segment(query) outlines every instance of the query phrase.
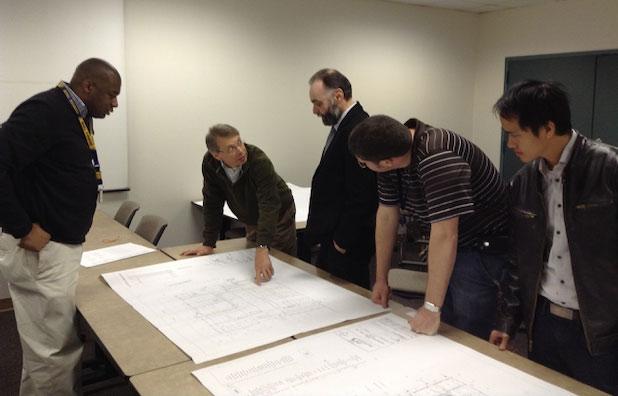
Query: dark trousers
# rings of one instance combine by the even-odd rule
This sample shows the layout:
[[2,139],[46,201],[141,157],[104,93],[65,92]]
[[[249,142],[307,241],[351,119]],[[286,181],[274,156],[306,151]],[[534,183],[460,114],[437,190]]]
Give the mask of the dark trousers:
[[347,249],[345,254],[339,253],[334,247],[332,238],[326,239],[321,241],[317,264],[318,267],[327,271],[333,275],[370,290],[370,273],[369,269],[370,261],[375,251],[375,245],[373,233],[370,233],[362,243],[356,243]]
[[562,318],[549,313],[549,300],[539,295],[532,334],[532,348],[529,354],[529,358],[534,361],[613,395],[618,395],[618,349],[594,356],[589,353],[586,342],[581,321],[578,316],[572,320]]
[[504,255],[491,254],[470,248],[458,249],[456,260],[442,311],[441,317],[444,322],[483,339],[487,340],[491,331],[495,325],[499,285],[506,275],[506,260]]

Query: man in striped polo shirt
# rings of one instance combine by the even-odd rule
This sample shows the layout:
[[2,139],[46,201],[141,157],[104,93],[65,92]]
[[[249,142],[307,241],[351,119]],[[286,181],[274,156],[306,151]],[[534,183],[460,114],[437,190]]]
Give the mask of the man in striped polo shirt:
[[448,323],[486,340],[495,325],[498,296],[504,278],[507,274],[505,257],[506,227],[508,215],[506,187],[497,170],[483,152],[471,142],[449,130],[432,127],[412,118],[405,125],[387,116],[379,115],[370,117],[355,128],[349,139],[349,146],[361,167],[366,167],[378,173],[379,206],[376,219],[376,278],[372,295],[373,301],[386,307],[389,295],[387,277],[399,222],[414,221],[429,238],[428,261],[428,280],[424,305],[409,322],[413,331],[431,335],[437,332],[441,318]]

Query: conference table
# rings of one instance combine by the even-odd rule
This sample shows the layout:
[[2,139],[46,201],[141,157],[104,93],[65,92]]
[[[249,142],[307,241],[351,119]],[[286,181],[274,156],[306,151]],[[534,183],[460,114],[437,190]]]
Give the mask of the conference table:
[[[76,294],[77,309],[85,325],[90,328],[103,348],[123,374],[127,377],[159,368],[187,361],[190,359],[178,348],[111,289],[100,276],[103,273],[118,271],[170,261],[170,257],[158,250],[154,252],[90,268],[81,267]],[[84,247],[85,251],[131,242],[137,244],[153,248],[152,244],[131,231],[98,209],[95,214],[93,225],[86,237]]]
[[[77,308],[83,322],[96,338],[97,342],[106,352],[123,375],[128,377],[184,362],[191,361],[189,357],[110,288],[100,274],[162,263],[181,258],[180,253],[187,248],[197,246],[197,244],[159,250],[150,253],[89,268],[81,267],[76,294]],[[110,216],[97,209],[92,227],[87,235],[83,250],[87,251],[131,242],[148,247],[155,248],[152,244],[116,221]],[[326,277],[335,283],[344,285],[346,283],[300,260],[273,250],[272,254],[303,269]],[[242,238],[218,241],[216,252],[225,252],[243,249],[256,246]],[[355,285],[351,285],[359,294],[367,291]]]
[[[212,395],[191,373],[198,369],[217,364],[291,341],[287,339],[279,342],[197,365],[190,361],[131,377],[130,381],[140,395],[158,396],[174,394],[180,390],[183,396]],[[515,353],[507,351],[500,351],[494,346],[483,340],[443,323],[440,328],[440,334],[444,336],[500,361],[553,384],[580,395],[599,395],[603,393],[591,387],[550,369],[535,363]],[[272,251],[272,255],[287,263],[369,298],[371,292],[358,286],[335,277],[319,269],[312,265],[278,251]],[[194,244],[161,249],[168,255],[176,259],[184,259],[180,254],[184,250],[198,246]],[[388,306],[394,314],[405,318],[409,308],[391,300]],[[243,239],[229,240],[228,248],[243,249],[254,246]],[[368,319],[361,318],[303,334],[293,338],[301,338],[333,328]]]
[[[80,278],[77,289],[77,307],[84,321],[117,367],[141,395],[161,395],[180,394],[189,396],[211,394],[191,373],[197,369],[229,360],[288,342],[290,338],[198,365],[194,364],[187,355],[161,333],[110,288],[100,276],[103,273],[123,270],[186,258],[181,252],[199,244],[164,248],[155,252],[94,267],[80,269]],[[500,361],[577,394],[594,395],[603,393],[595,389],[526,359],[514,353],[499,351],[494,345],[445,324],[441,324],[440,334]],[[85,251],[130,242],[149,247],[154,246],[102,212],[97,210],[92,228],[86,238]],[[287,263],[366,297],[371,296],[369,291],[333,276],[299,259],[273,249],[270,254]],[[256,247],[243,238],[218,241],[216,252],[224,252]],[[390,307],[392,312],[404,318],[409,308],[391,300]],[[367,318],[353,320],[293,337],[300,338]]]

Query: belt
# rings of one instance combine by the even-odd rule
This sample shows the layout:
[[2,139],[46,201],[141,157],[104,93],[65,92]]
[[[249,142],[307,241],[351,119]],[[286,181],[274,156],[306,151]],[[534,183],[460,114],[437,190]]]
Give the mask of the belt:
[[506,253],[509,245],[509,241],[508,237],[504,236],[491,236],[489,237],[481,238],[471,245],[471,246],[481,252],[484,252],[488,254],[501,254]]
[[568,320],[579,320],[579,311],[561,306],[554,303],[548,300],[549,306],[549,311],[552,315]]

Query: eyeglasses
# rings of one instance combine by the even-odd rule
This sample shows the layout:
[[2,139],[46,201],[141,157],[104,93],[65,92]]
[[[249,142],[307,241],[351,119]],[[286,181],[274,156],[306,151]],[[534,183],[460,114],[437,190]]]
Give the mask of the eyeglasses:
[[235,143],[229,145],[223,150],[218,150],[218,152],[224,152],[229,155],[234,154],[241,151],[244,144],[242,140],[238,139],[239,140]]

